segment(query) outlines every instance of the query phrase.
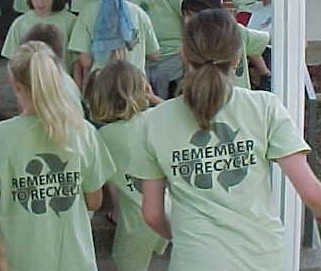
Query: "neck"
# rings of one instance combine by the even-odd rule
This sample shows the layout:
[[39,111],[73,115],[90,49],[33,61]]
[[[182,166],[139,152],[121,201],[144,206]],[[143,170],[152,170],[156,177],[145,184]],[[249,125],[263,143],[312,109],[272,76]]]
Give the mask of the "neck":
[[34,10],[35,14],[40,17],[49,17],[47,16],[51,15],[51,11],[46,11],[38,10]]

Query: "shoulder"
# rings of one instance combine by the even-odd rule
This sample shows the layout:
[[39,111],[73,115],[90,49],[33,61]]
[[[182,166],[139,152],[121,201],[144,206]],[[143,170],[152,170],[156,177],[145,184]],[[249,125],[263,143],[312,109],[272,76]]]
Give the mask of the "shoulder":
[[125,1],[126,4],[128,8],[132,14],[133,16],[137,17],[142,20],[148,20],[149,18],[148,14],[138,5],[134,3],[127,1]]
[[258,106],[258,107],[267,108],[274,105],[275,103],[279,103],[281,102],[277,96],[273,93],[265,91],[255,90],[251,90],[239,87],[235,87],[233,88],[233,92],[232,99],[233,99],[235,103],[239,104],[242,106],[246,106],[250,104]]
[[186,110],[187,106],[184,101],[182,97],[181,96],[176,98],[170,99],[165,101],[153,108],[145,112],[145,114],[141,117],[144,119],[151,120],[151,122],[164,119],[169,120],[177,115],[177,113],[180,113]]

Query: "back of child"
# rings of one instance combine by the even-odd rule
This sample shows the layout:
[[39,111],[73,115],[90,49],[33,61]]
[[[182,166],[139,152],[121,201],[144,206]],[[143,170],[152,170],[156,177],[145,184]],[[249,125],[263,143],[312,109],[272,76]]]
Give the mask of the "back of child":
[[43,42],[30,41],[20,46],[10,60],[8,67],[11,85],[23,111],[21,115],[0,123],[1,150],[0,159],[6,162],[0,163],[0,188],[1,192],[0,211],[0,223],[7,252],[10,270],[28,271],[33,270],[46,270],[51,271],[68,270],[97,271],[90,223],[87,210],[96,210],[101,204],[101,187],[115,172],[114,164],[107,149],[93,127],[83,119],[81,115],[70,103],[60,86],[63,79],[59,70],[61,69],[59,61],[51,49]]
[[140,129],[140,122],[148,105],[146,97],[146,92],[147,82],[142,72],[137,68],[125,60],[116,60],[106,65],[98,74],[92,89],[85,93],[85,97],[90,107],[93,120],[101,124],[105,124],[98,130],[112,155],[117,167],[116,175],[112,178],[110,184],[117,188],[119,197],[119,212],[115,237],[113,247],[112,256],[117,266],[118,270],[123,271],[127,270],[147,271],[153,252],[162,253],[166,247],[167,242],[146,225],[141,215],[141,196],[139,184],[136,179],[126,173],[130,163],[134,163],[131,158],[131,150]]
[[69,39],[76,17],[76,16],[66,10],[65,6],[66,4],[66,0],[45,1],[46,9],[44,9],[37,1],[33,0],[28,0],[27,2],[30,8],[30,10],[25,13],[17,18],[12,24],[9,30],[4,44],[1,52],[2,56],[3,56],[9,59],[11,58],[14,52],[21,42],[22,39],[26,32],[34,25],[40,23],[48,24],[52,24],[59,28],[62,33],[63,38],[64,54],[64,64],[68,72],[70,72],[73,60],[72,54],[67,51],[67,46]]

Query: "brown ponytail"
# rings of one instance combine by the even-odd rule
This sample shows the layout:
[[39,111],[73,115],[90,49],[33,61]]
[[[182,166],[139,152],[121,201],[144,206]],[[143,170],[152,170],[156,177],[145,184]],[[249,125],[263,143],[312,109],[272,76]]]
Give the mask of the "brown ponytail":
[[229,96],[232,89],[232,81],[230,76],[233,62],[238,56],[241,45],[241,39],[237,24],[232,16],[226,11],[221,8],[216,10],[206,10],[192,17],[186,26],[183,41],[183,53],[190,67],[189,71],[185,74],[183,86],[183,91],[184,99],[191,109],[201,129],[209,129],[211,119],[220,109]]

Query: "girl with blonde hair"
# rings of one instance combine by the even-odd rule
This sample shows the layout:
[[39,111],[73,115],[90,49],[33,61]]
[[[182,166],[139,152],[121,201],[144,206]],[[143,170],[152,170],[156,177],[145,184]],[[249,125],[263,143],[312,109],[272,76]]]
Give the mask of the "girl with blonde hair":
[[101,186],[115,173],[115,167],[108,151],[93,127],[83,119],[81,115],[70,103],[62,86],[62,68],[57,57],[45,43],[38,41],[30,41],[20,46],[9,61],[8,68],[11,86],[22,108],[21,115],[0,123],[1,151],[0,180],[1,199],[0,204],[0,224],[6,248],[10,270],[28,271],[33,270],[70,270],[97,271],[90,223],[87,210],[95,210],[100,207],[102,195]]
[[131,150],[137,139],[139,132],[141,118],[146,114],[146,110],[148,106],[148,99],[153,102],[160,102],[160,99],[153,94],[147,81],[143,73],[137,67],[125,60],[110,60],[108,64],[101,70],[93,75],[94,80],[89,80],[91,83],[90,88],[87,88],[84,96],[86,101],[89,106],[92,120],[100,125],[99,132],[111,153],[115,162],[117,168],[117,172],[108,184],[113,199],[114,209],[114,219],[117,220],[115,237],[113,242],[112,257],[119,271],[127,271],[131,270],[140,271],[147,271],[153,252],[162,253],[167,245],[167,241],[151,230],[144,222],[140,212],[141,204],[141,192],[137,180],[128,174],[128,168],[130,163],[135,163],[132,159],[132,155]]

